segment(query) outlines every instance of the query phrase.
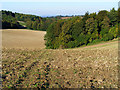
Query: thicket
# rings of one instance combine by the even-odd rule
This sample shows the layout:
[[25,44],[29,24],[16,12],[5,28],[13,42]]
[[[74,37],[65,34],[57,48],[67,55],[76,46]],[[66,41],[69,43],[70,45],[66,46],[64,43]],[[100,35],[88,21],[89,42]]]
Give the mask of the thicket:
[[82,18],[78,16],[74,17],[70,19],[64,20],[59,20],[50,25],[47,30],[47,34],[45,35],[46,45],[47,48],[55,49],[60,48],[71,48],[78,47],[84,45],[88,45],[89,43],[93,43],[99,41],[106,41],[111,40],[118,37],[118,23],[117,23],[119,10],[115,10],[114,8],[109,11],[103,10],[98,12],[98,14],[94,13],[89,14],[88,11]]
[[46,30],[50,24],[60,19],[61,16],[53,17],[51,17],[43,18],[39,16],[26,14],[16,13],[17,12],[14,13],[10,11],[6,11],[2,10],[1,13],[2,11],[2,27],[3,29],[16,28],[16,29],[19,28],[24,28],[20,25],[19,21],[21,21],[25,22],[26,26],[26,28],[34,30],[39,30],[46,31]]
[[[9,11],[2,11],[2,28],[4,29],[15,28],[13,29],[18,28],[20,27],[19,21],[18,23],[16,17],[15,19],[15,14]],[[1,13],[1,12],[0,11],[0,13]]]
[[50,24],[57,20],[58,19],[53,17],[53,18],[46,17],[48,18],[43,18],[39,16],[31,15],[22,14],[18,13],[15,13],[16,16],[14,17],[16,17],[18,21],[24,21],[26,23],[26,27],[29,29],[35,30],[39,30],[46,31],[46,30]]

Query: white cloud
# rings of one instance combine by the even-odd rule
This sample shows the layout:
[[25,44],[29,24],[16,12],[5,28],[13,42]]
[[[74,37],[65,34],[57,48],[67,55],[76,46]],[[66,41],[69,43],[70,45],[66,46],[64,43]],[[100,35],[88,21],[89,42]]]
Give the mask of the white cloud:
[[119,2],[119,0],[0,0],[0,2]]

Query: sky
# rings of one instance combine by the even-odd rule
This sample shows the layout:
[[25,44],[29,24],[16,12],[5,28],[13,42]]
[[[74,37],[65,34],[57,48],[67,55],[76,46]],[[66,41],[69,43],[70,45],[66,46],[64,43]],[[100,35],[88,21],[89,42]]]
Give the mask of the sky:
[[97,1],[93,0],[55,0],[57,1],[53,0],[29,0],[29,3],[28,0],[1,0],[0,3],[0,9],[3,10],[8,10],[14,12],[22,13],[27,14],[31,14],[40,16],[44,17],[49,16],[64,15],[63,16],[67,15],[71,16],[72,15],[83,15],[88,11],[90,13],[97,12],[101,10],[108,10],[108,11],[114,7],[117,11],[118,5],[118,0],[114,0],[114,3],[113,0],[95,0]]

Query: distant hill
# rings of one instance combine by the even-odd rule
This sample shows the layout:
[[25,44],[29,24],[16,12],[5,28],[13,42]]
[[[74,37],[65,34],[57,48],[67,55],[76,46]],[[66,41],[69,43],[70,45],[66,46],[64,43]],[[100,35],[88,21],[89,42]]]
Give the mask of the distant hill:
[[[3,11],[1,11],[0,12],[2,12],[2,28],[5,29],[30,29],[35,30],[46,31],[46,30],[52,23],[62,19],[69,19],[73,17],[77,17],[75,16],[66,16],[68,15],[64,16],[60,15],[56,16],[46,17],[44,18],[39,16],[27,14],[19,13],[15,13],[17,12],[13,13],[12,11],[1,10]],[[83,17],[81,16],[83,15],[79,16],[79,17]],[[22,23],[23,22],[25,23]]]
[[[48,18],[43,18],[39,16],[27,14],[17,13],[16,12],[14,13],[10,11],[7,11],[4,10],[0,11],[1,13],[2,11],[2,28],[5,29],[15,29],[26,28],[23,26],[25,25],[27,29],[28,27],[28,29],[37,30],[46,31],[46,30],[50,24],[60,19],[55,17],[51,18],[47,17]],[[22,25],[23,23],[20,22],[24,22],[24,24],[24,25]]]
[[15,14],[9,11],[2,11],[2,28],[4,29],[11,28],[16,29],[14,28],[19,28],[21,25],[20,26],[19,21],[18,23],[16,17],[15,19]]

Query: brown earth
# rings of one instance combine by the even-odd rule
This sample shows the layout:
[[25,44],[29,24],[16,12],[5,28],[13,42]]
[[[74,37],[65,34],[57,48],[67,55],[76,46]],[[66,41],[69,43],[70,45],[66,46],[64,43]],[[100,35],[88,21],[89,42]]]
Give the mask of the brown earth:
[[2,66],[3,72],[2,70],[3,77],[2,75],[3,81],[3,88],[31,88],[82,88],[118,88],[118,42],[116,41],[110,41],[105,43],[94,45],[83,47],[72,49],[58,49],[54,50],[50,49],[33,49],[35,50],[30,49],[10,48],[3,48],[2,55]]
[[[69,19],[74,17],[61,17],[61,19]],[[82,15],[81,18],[83,18]]]
[[61,17],[61,19],[69,19],[73,17],[71,17]]

